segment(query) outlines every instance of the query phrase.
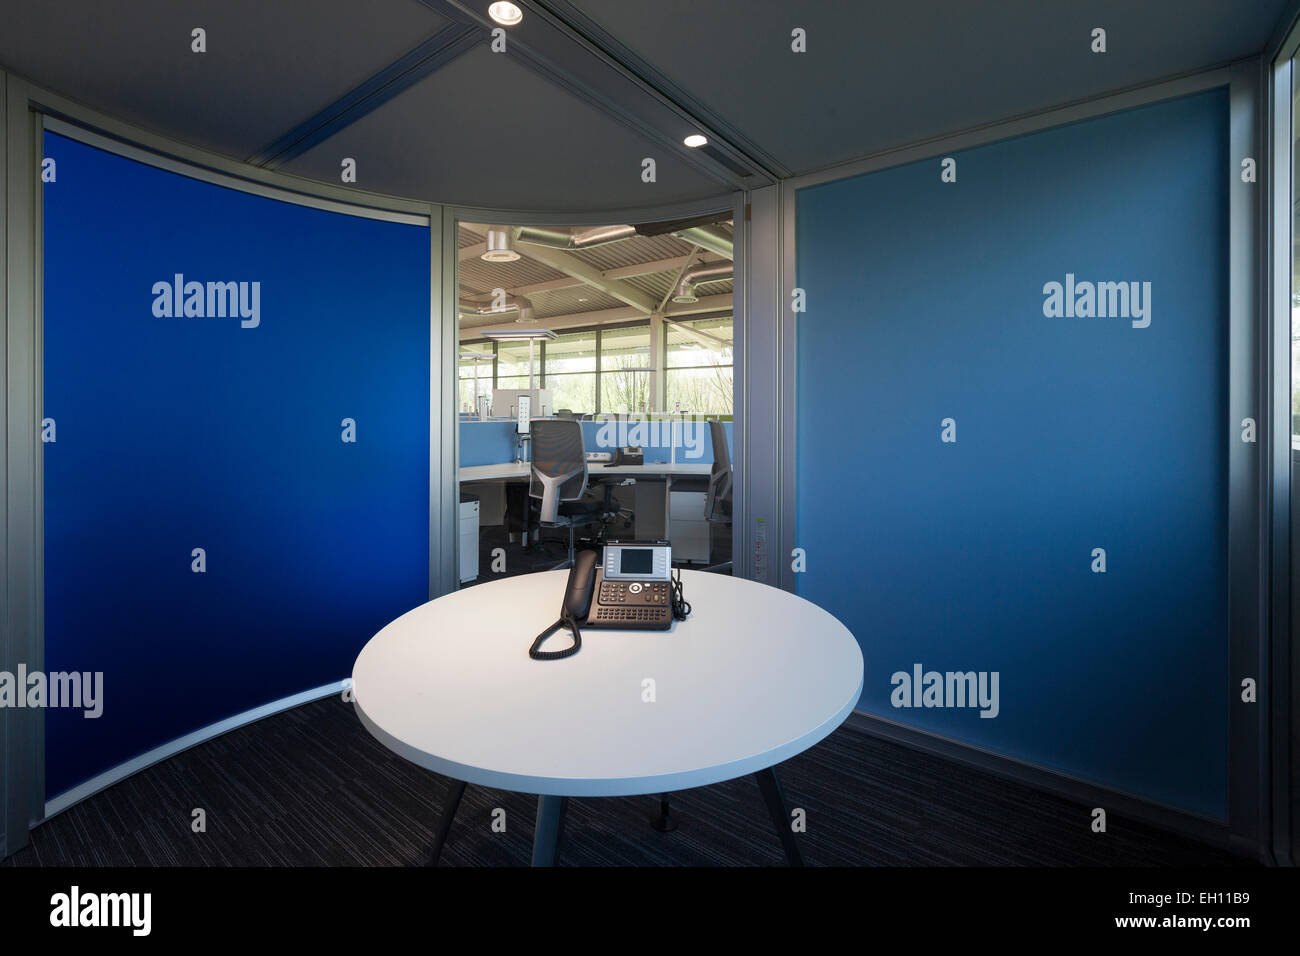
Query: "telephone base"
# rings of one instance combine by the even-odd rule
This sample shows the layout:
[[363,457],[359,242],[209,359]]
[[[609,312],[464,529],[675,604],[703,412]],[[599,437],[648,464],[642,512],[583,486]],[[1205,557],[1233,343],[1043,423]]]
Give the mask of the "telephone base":
[[670,586],[664,581],[606,581],[603,570],[597,567],[592,601],[584,627],[626,630],[648,630],[663,631],[670,630],[673,624]]

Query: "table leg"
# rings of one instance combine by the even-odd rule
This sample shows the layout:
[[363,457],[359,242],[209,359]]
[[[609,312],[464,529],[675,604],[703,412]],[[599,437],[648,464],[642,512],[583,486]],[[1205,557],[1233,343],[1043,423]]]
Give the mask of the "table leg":
[[659,814],[651,819],[650,823],[653,828],[662,833],[671,832],[677,828],[677,821],[671,816],[669,800],[669,795],[665,793],[660,795],[659,802]]
[[564,818],[567,808],[568,797],[549,795],[539,795],[532,858],[532,867],[552,867],[557,865],[559,847]]
[[440,857],[441,851],[467,784],[463,781],[453,780],[450,794],[440,811],[435,833],[435,839],[430,858],[425,866],[436,866]]
[[803,866],[803,860],[791,824],[790,813],[775,773],[774,768],[767,768],[754,775],[780,838],[789,866]]

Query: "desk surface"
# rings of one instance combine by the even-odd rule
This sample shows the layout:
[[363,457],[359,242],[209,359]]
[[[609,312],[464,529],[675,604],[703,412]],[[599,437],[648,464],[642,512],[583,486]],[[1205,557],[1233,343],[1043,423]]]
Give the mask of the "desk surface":
[[[363,724],[383,744],[418,765],[470,783],[528,793],[574,796],[611,796],[666,792],[706,785],[768,768],[812,746],[837,728],[858,702],[863,680],[863,658],[853,635],[829,613],[795,595],[747,580],[697,571],[682,571],[685,595],[694,607],[692,617],[666,633],[584,629],[582,651],[562,661],[534,661],[527,656],[530,643],[557,616],[569,572],[563,570],[516,576],[461,590],[413,609],[381,630],[361,651],[353,670],[355,705]],[[643,680],[654,680],[655,702],[643,701]],[[570,638],[556,633],[551,643],[562,646]]]
[[[713,466],[709,463],[687,462],[672,463],[653,463],[641,465],[622,465],[608,466],[598,463],[588,463],[589,479],[597,479],[603,476],[617,477],[660,476],[708,476]],[[458,471],[459,482],[464,482],[529,477],[531,465],[527,462],[520,463],[508,462],[488,465],[461,467]]]

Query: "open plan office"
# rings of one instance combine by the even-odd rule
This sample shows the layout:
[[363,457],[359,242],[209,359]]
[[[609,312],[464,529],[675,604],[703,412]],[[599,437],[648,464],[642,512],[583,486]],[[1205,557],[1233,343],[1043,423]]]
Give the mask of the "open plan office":
[[[0,3],[0,414],[5,419],[0,537],[0,871],[73,867],[90,894],[94,868],[911,866],[1202,867],[1285,873],[1298,854],[1297,660],[1292,637],[1300,434],[1296,142],[1300,2],[739,3],[620,0]],[[52,927],[97,925],[98,901],[60,883]],[[1140,894],[1111,916],[1142,917],[1150,900]]]

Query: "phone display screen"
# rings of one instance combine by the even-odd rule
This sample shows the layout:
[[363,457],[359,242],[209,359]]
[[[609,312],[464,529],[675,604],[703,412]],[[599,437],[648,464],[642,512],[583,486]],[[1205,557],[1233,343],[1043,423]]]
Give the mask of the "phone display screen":
[[653,551],[649,549],[621,549],[620,574],[637,574],[642,575],[651,573],[653,569]]

